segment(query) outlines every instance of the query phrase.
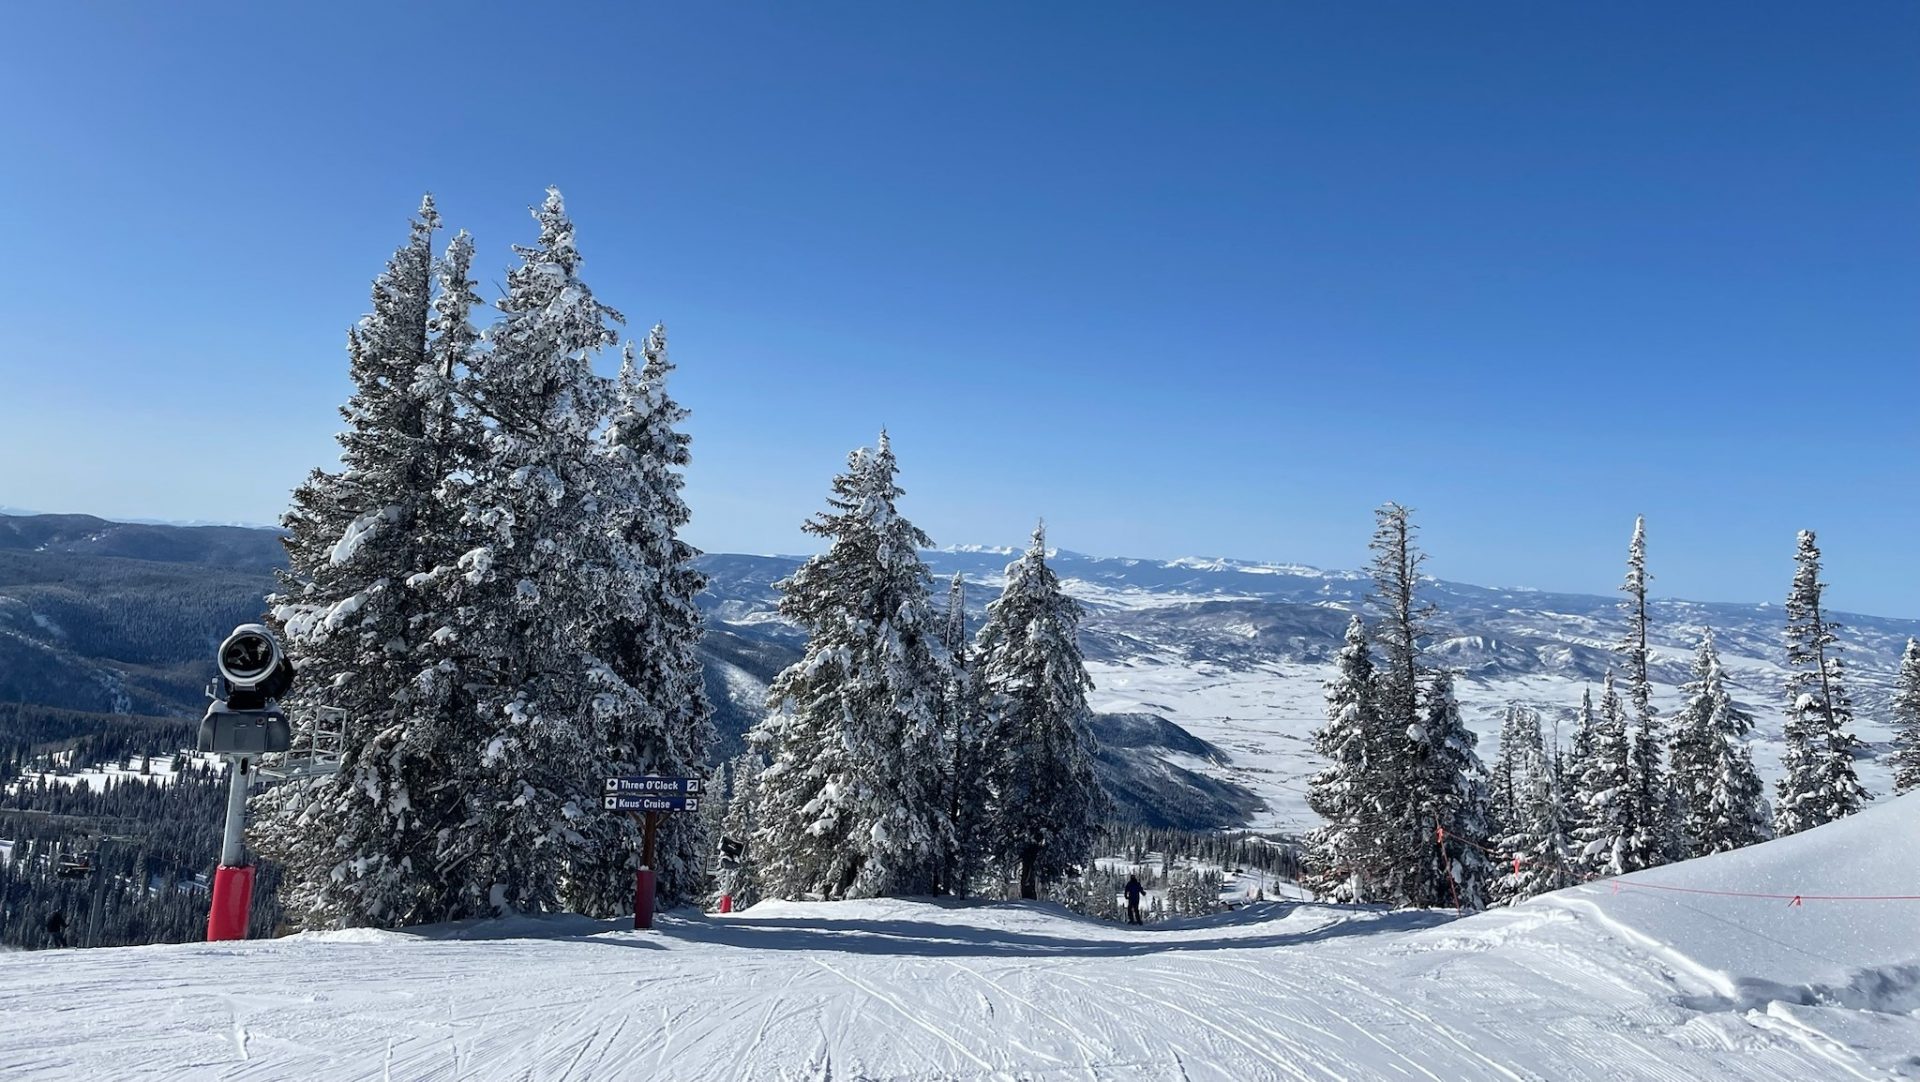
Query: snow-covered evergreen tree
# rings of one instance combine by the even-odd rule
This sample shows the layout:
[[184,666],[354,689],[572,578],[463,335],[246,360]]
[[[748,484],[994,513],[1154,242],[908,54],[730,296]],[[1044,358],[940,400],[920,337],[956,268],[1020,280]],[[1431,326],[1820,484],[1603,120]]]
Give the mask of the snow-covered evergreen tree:
[[1515,742],[1518,748],[1515,766],[1517,796],[1515,826],[1500,839],[1499,851],[1509,864],[1495,884],[1495,895],[1508,904],[1575,884],[1578,880],[1571,825],[1566,816],[1567,801],[1561,792],[1539,728],[1537,715],[1531,717],[1531,734],[1523,727],[1516,730]]
[[1418,820],[1429,825],[1434,844],[1424,866],[1409,879],[1411,904],[1426,906],[1453,906],[1472,911],[1487,905],[1490,864],[1483,848],[1490,834],[1485,770],[1474,749],[1478,738],[1464,725],[1454,693],[1451,673],[1442,670],[1434,675],[1423,720],[1409,730],[1406,782]]
[[1637,517],[1630,543],[1627,575],[1620,589],[1628,595],[1623,603],[1628,628],[1617,647],[1625,673],[1630,739],[1628,743],[1629,800],[1636,831],[1628,841],[1627,858],[1634,868],[1657,866],[1679,855],[1681,844],[1673,797],[1664,767],[1664,733],[1656,708],[1652,705],[1648,639],[1649,621],[1647,595],[1645,517]]
[[1893,784],[1895,793],[1904,793],[1920,786],[1920,641],[1910,638],[1907,642],[1897,676],[1892,702],[1893,753],[1890,758],[1894,773]]
[[1377,529],[1369,546],[1374,554],[1370,568],[1374,589],[1370,599],[1379,611],[1374,637],[1384,659],[1379,667],[1376,700],[1383,719],[1398,732],[1420,721],[1420,692],[1424,677],[1419,655],[1433,607],[1418,598],[1419,573],[1426,557],[1416,546],[1410,509],[1390,502],[1376,511]]
[[1631,759],[1634,734],[1609,669],[1605,677],[1599,713],[1589,728],[1589,747],[1578,782],[1580,861],[1584,870],[1597,875],[1617,875],[1644,867],[1634,861],[1643,848],[1640,824],[1636,821],[1632,787]]
[[809,633],[805,656],[778,676],[769,690],[770,712],[749,736],[770,765],[760,774],[755,843],[764,887],[774,897],[852,897],[927,893],[934,889],[941,857],[953,844],[939,779],[949,760],[941,729],[942,703],[953,675],[930,597],[931,576],[918,554],[931,540],[898,512],[897,464],[884,431],[876,449],[853,452],[846,472],[835,478],[827,510],[805,524],[806,531],[829,540],[827,551],[810,559],[781,585],[780,613]]
[[[591,494],[602,523],[595,575],[605,575],[610,606],[601,612],[594,651],[626,686],[614,695],[630,704],[620,711],[596,711],[592,718],[611,773],[699,776],[706,772],[712,721],[698,649],[703,627],[695,599],[707,580],[692,564],[698,553],[678,537],[691,515],[681,495],[691,442],[681,426],[689,414],[668,394],[667,380],[674,367],[668,359],[664,327],[655,326],[637,356],[631,342],[625,348],[612,418],[602,437],[604,463]],[[596,914],[622,913],[631,902],[632,872],[642,859],[640,832],[629,819],[603,816],[593,819],[593,845],[568,898],[576,908]],[[669,904],[697,892],[710,843],[700,816],[667,815],[659,825],[655,863],[658,892]]]
[[439,266],[437,298],[431,238],[440,221],[429,197],[412,226],[410,237],[374,283],[371,313],[349,333],[349,373],[355,388],[345,407],[340,472],[315,471],[295,492],[284,523],[290,564],[268,606],[301,677],[284,704],[297,719],[335,711],[344,719],[342,767],[337,774],[292,781],[257,797],[251,843],[283,868],[286,908],[307,926],[408,924],[470,915],[445,878],[445,841],[468,817],[451,775],[471,738],[471,717],[439,692],[431,635],[440,623],[431,599],[412,587],[418,575],[461,552],[458,525],[436,498],[438,487],[456,464],[446,427],[458,412],[454,382],[471,349],[471,243],[462,233]]
[[950,849],[942,860],[938,886],[947,893],[965,896],[980,865],[985,809],[978,799],[977,775],[985,759],[983,693],[970,654],[964,576],[956,572],[950,581],[942,639],[953,667],[943,706],[943,731],[948,751],[948,765],[942,776],[946,807],[951,823]]
[[737,856],[721,858],[717,890],[730,894],[735,908],[743,908],[754,904],[764,897],[759,867],[759,855],[754,846],[758,833],[757,812],[760,805],[758,779],[767,764],[749,751],[734,759],[729,765],[726,775],[731,786],[718,844],[731,843],[740,849]]
[[1044,526],[1036,528],[1026,553],[1006,568],[1007,582],[1000,597],[989,604],[975,654],[987,708],[985,779],[993,799],[987,829],[989,853],[1018,870],[1022,898],[1038,899],[1040,888],[1089,861],[1109,804],[1095,777],[1087,693],[1092,687],[1077,640],[1082,608],[1064,593],[1046,558]]
[[1559,764],[1559,782],[1565,807],[1565,817],[1571,831],[1577,838],[1585,816],[1585,804],[1582,789],[1584,776],[1592,755],[1596,722],[1590,686],[1583,688],[1581,703],[1575,716],[1570,746]]
[[1358,614],[1351,616],[1336,664],[1336,675],[1325,687],[1327,720],[1314,734],[1315,750],[1331,763],[1308,782],[1308,804],[1325,822],[1309,836],[1310,886],[1320,898],[1336,901],[1373,901],[1378,895],[1382,855],[1377,840],[1382,821],[1391,813],[1384,809],[1373,743],[1380,739],[1381,727],[1375,703],[1375,674],[1364,622]]
[[609,465],[599,437],[612,408],[613,387],[591,369],[594,354],[614,342],[618,313],[597,301],[579,276],[580,256],[560,194],[552,188],[534,216],[541,229],[537,245],[515,247],[522,261],[509,271],[499,317],[474,357],[470,394],[481,417],[474,460],[443,488],[444,498],[459,509],[471,546],[452,563],[422,576],[420,585],[447,618],[432,635],[458,673],[459,693],[469,698],[478,729],[461,765],[469,820],[446,839],[446,858],[465,906],[521,911],[555,909],[563,899],[594,905],[591,870],[603,850],[600,782],[615,766],[607,737],[616,719],[645,713],[646,702],[601,653],[606,625],[626,609],[628,581],[619,573],[603,497]]
[[1731,850],[1764,840],[1770,835],[1762,786],[1745,739],[1753,727],[1752,717],[1739,708],[1730,695],[1711,631],[1706,631],[1698,648],[1692,680],[1682,688],[1687,701],[1678,715],[1671,748],[1675,785],[1680,789],[1685,810],[1684,833],[1689,857]]
[[1813,531],[1802,530],[1797,537],[1796,572],[1787,603],[1788,707],[1782,763],[1786,773],[1779,783],[1779,799],[1775,808],[1775,830],[1782,837],[1853,814],[1869,796],[1859,783],[1852,761],[1861,744],[1850,731],[1853,709],[1845,684],[1836,632],[1839,626],[1827,620],[1821,608],[1820,554]]
[[1503,717],[1496,756],[1489,770],[1489,818],[1496,836],[1509,833],[1521,824],[1520,808],[1525,796],[1525,766],[1530,749],[1539,750],[1544,756],[1539,715],[1532,708],[1516,703],[1509,705]]
[[1376,531],[1371,541],[1373,593],[1369,596],[1378,613],[1373,635],[1383,657],[1376,673],[1374,701],[1380,727],[1380,738],[1369,745],[1376,754],[1374,770],[1389,811],[1376,836],[1384,880],[1381,889],[1383,899],[1418,905],[1433,904],[1434,828],[1422,808],[1431,798],[1411,787],[1413,746],[1422,733],[1421,688],[1424,671],[1419,659],[1432,607],[1418,598],[1419,570],[1425,559],[1415,543],[1410,509],[1390,502],[1376,511]]

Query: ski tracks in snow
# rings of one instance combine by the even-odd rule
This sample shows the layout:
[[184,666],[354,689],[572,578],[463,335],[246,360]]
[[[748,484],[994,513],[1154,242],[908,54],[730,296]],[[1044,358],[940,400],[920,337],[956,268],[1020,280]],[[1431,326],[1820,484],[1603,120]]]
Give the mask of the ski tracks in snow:
[[792,908],[725,918],[671,916],[652,934],[555,921],[550,936],[516,926],[517,938],[393,936],[363,940],[309,936],[216,949],[205,945],[7,955],[0,963],[0,1076],[10,1077],[520,1079],[598,1078],[844,1080],[1344,1080],[1759,1079],[1891,1078],[1827,1035],[1837,1023],[1873,1025],[1871,1013],[1795,1005],[1743,1011],[1724,1006],[1711,979],[1668,951],[1570,907],[1531,906],[1431,928],[1431,918],[1329,906],[1267,906],[1224,917],[1132,930],[1030,906],[968,907],[879,902]]

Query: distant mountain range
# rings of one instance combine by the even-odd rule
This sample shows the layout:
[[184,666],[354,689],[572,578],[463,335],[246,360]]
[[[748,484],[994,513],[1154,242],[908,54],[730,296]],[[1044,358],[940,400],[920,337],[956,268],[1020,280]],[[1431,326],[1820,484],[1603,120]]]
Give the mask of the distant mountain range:
[[[1370,583],[1361,573],[1219,559],[1143,560],[1058,552],[1051,559],[1068,588],[1089,607],[1082,640],[1095,681],[1103,778],[1132,818],[1178,825],[1307,826],[1303,781],[1317,767],[1308,738],[1321,719],[1320,686],[1350,613],[1362,605]],[[283,554],[275,532],[253,528],[115,523],[87,516],[0,516],[0,698],[87,710],[198,714],[214,644],[232,624],[256,617]],[[1490,588],[1428,579],[1422,593],[1439,607],[1428,656],[1456,671],[1471,724],[1488,735],[1509,702],[1530,702],[1564,723],[1586,685],[1596,684],[1614,659],[1611,647],[1624,630],[1618,598]],[[707,662],[724,754],[736,751],[773,675],[798,655],[802,638],[775,614],[776,584],[798,566],[799,558],[710,553],[700,560],[709,577]],[[1775,606],[1659,600],[1653,605],[1657,701],[1672,710],[1702,628],[1712,627],[1742,698],[1760,717],[1759,759],[1771,771],[1779,733],[1783,615]],[[1884,791],[1885,711],[1894,666],[1908,636],[1920,636],[1920,621],[1839,614],[1870,756],[1860,766],[1869,786]],[[1000,587],[1011,550],[965,547],[924,553],[936,576],[964,575],[974,621]]]

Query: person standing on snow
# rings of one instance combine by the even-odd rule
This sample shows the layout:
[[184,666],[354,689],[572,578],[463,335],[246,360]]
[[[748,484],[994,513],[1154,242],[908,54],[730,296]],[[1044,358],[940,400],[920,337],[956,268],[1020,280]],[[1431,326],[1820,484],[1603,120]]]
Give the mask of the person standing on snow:
[[1131,875],[1124,889],[1127,905],[1127,923],[1136,925],[1143,924],[1140,905],[1144,890],[1136,875]]
[[52,947],[59,949],[64,949],[68,946],[65,933],[68,923],[63,911],[57,911],[48,917],[45,925]]

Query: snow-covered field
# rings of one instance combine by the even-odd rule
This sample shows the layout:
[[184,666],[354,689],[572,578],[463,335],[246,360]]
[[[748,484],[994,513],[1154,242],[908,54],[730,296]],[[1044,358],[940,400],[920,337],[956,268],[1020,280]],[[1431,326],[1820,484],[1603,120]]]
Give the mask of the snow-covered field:
[[[1909,796],[1793,839],[1546,896],[1514,909],[1452,921],[1448,914],[1273,903],[1215,917],[1129,929],[1033,905],[949,906],[909,901],[763,905],[729,918],[676,913],[645,934],[582,918],[521,919],[400,932],[311,933],[276,941],[29,953],[0,956],[0,1078],[58,1078],[1263,1079],[1828,1079],[1920,1077],[1920,796]],[[1907,900],[1834,900],[1828,896],[1903,895]]]
[[[42,781],[50,786],[86,789],[97,792],[105,790],[110,784],[145,781],[163,785],[171,783],[175,778],[173,756],[157,756],[145,759],[135,757],[127,761],[91,765],[77,769],[64,761],[56,771],[25,773],[10,784],[9,789],[29,788]],[[183,750],[186,768],[190,770],[210,769],[218,773],[225,771],[225,761],[219,756]]]
[[[1236,782],[1262,798],[1268,806],[1245,825],[1255,829],[1305,832],[1321,822],[1306,804],[1307,780],[1327,764],[1312,748],[1312,733],[1325,722],[1324,689],[1330,670],[1326,665],[1272,660],[1232,666],[1170,655],[1134,657],[1123,663],[1090,661],[1087,666],[1096,686],[1089,703],[1099,712],[1149,712],[1165,717],[1228,753],[1226,765],[1174,757],[1176,765]],[[1465,720],[1480,735],[1479,755],[1489,762],[1497,750],[1498,721],[1510,704],[1523,703],[1540,709],[1549,734],[1560,723],[1562,745],[1571,740],[1571,711],[1578,706],[1582,684],[1561,677],[1540,674],[1488,679],[1462,678],[1455,684]],[[1778,778],[1782,715],[1776,704],[1761,695],[1742,694],[1757,722],[1753,746],[1757,768],[1769,783]],[[1754,659],[1727,656],[1728,670],[1748,688],[1763,692],[1785,681],[1783,669]],[[1890,791],[1890,770],[1881,759],[1861,759],[1856,763],[1864,786],[1877,795]],[[1669,718],[1683,705],[1678,687],[1656,684],[1654,703]],[[1882,718],[1862,717],[1854,727],[1865,739],[1884,743],[1891,735]]]

